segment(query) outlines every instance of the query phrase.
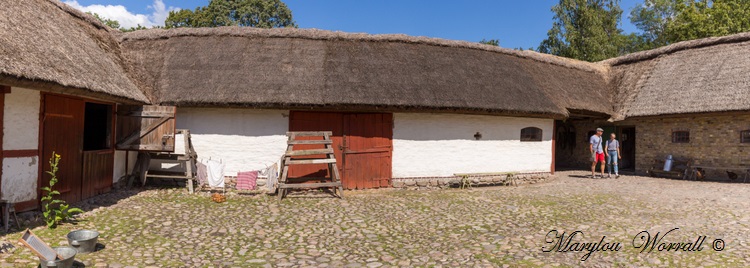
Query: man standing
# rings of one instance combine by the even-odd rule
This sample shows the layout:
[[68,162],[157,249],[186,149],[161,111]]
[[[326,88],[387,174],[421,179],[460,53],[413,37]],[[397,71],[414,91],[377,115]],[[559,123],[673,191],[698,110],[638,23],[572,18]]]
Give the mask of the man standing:
[[592,178],[596,178],[595,171],[597,162],[601,162],[601,177],[604,177],[605,164],[606,160],[605,159],[605,155],[602,146],[603,140],[602,135],[604,131],[600,128],[596,128],[596,133],[590,137],[590,149],[592,164],[591,168],[592,174]]

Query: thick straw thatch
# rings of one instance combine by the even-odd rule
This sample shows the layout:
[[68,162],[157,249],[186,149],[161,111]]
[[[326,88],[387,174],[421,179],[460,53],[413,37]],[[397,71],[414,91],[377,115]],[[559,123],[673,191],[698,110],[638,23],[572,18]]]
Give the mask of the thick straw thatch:
[[22,1],[0,1],[0,84],[25,87],[65,93],[83,95],[98,98],[132,103],[149,102],[145,96],[128,77],[119,54],[119,44],[109,30],[94,19],[55,0],[26,0]]
[[148,92],[152,93],[158,103],[179,105],[347,109],[447,111],[535,115],[562,117],[568,114],[566,108],[582,109],[605,113],[613,112],[607,93],[600,91],[607,88],[604,76],[606,69],[599,65],[526,51],[516,51],[473,43],[399,35],[376,35],[343,33],[318,30],[284,29],[263,29],[223,27],[206,29],[147,30],[124,34],[120,42],[125,54],[133,63],[134,76]]
[[629,117],[674,114],[737,111],[750,110],[750,49],[750,32],[724,37],[688,41],[649,51],[632,54],[602,62],[611,66],[611,81],[616,93],[614,101],[616,120]]

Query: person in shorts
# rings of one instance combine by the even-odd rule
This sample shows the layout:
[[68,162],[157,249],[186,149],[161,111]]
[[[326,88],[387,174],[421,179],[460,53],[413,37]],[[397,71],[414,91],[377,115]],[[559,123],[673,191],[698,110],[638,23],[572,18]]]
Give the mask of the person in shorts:
[[605,163],[606,163],[604,150],[603,149],[603,140],[602,135],[604,131],[600,128],[596,128],[596,134],[592,135],[589,140],[590,142],[590,149],[592,165],[591,166],[592,178],[597,178],[596,173],[596,166],[599,161],[601,168],[601,177],[604,178]]
[[618,161],[621,157],[620,150],[620,146],[619,142],[616,138],[616,134],[611,132],[610,139],[606,141],[605,148],[605,153],[607,157],[608,173],[609,177],[612,178],[612,170],[614,167],[615,178],[619,178]]

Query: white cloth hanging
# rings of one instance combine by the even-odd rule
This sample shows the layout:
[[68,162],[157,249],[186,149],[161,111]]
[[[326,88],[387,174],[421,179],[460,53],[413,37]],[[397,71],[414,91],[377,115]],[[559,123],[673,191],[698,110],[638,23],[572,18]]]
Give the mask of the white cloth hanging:
[[274,163],[274,164],[262,171],[262,174],[266,176],[267,181],[265,186],[267,190],[271,191],[275,191],[277,182],[278,182],[278,168],[277,163]]
[[225,164],[219,161],[209,160],[207,163],[208,183],[210,187],[218,187],[223,188],[225,185],[224,178]]

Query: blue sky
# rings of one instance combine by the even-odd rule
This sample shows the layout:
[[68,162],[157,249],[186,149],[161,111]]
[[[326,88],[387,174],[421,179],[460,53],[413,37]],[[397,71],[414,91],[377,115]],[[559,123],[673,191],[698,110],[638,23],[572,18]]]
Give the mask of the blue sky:
[[[312,28],[350,32],[383,33],[400,33],[417,36],[426,36],[457,40],[476,41],[483,39],[499,39],[501,46],[511,48],[523,48],[536,47],[545,37],[551,25],[553,13],[549,10],[559,0],[464,0],[460,1],[428,0],[421,1],[411,0],[349,0],[283,0],[293,12],[293,16],[300,28]],[[120,20],[123,25],[138,23],[147,25],[162,24],[167,12],[174,9],[192,9],[209,4],[207,0],[65,0],[63,1],[80,9],[98,11]],[[637,31],[628,18],[629,10],[643,0],[621,0],[621,6],[624,11],[622,28],[627,32]]]

